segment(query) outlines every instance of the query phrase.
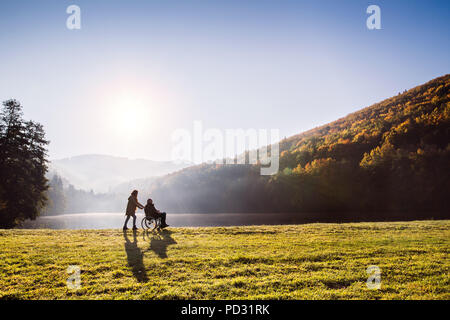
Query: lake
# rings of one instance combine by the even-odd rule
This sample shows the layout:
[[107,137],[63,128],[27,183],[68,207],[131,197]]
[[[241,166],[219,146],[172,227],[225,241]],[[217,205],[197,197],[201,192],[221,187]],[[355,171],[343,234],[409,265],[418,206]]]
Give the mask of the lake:
[[[305,221],[305,217],[301,214],[266,213],[262,214],[255,213],[235,214],[224,214],[220,213],[202,214],[182,214],[178,213],[170,214],[167,214],[167,223],[173,227],[196,227],[219,226],[269,225],[280,224],[298,224],[312,221]],[[28,220],[23,224],[22,228],[27,229],[46,228],[53,229],[107,229],[122,228],[125,217],[124,213],[82,213],[78,214],[67,214],[55,216],[46,216],[40,217],[33,221]],[[140,229],[141,221],[144,216],[142,213],[137,213],[137,224]],[[128,223],[128,227],[132,228],[132,218]]]

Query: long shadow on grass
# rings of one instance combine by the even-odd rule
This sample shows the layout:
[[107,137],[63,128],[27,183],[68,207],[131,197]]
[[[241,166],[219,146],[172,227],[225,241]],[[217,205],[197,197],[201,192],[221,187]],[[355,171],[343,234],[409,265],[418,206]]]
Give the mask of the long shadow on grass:
[[125,241],[125,249],[127,256],[128,264],[132,269],[133,274],[136,279],[140,282],[147,282],[148,279],[143,261],[143,253],[137,245],[137,237],[136,230],[133,230],[133,242],[131,242],[126,231],[123,232]]
[[168,258],[167,253],[167,247],[170,245],[176,244],[176,242],[171,236],[172,232],[168,230],[163,230],[155,234],[147,232],[147,235],[150,239],[150,245],[148,250],[153,252],[157,254],[160,258],[164,258],[162,259]]

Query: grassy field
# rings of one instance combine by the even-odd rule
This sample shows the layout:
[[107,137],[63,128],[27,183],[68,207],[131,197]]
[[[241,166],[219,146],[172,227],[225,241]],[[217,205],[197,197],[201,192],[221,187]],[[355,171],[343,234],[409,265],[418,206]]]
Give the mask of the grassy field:
[[[240,299],[450,299],[449,259],[450,235],[450,221],[423,221],[417,222],[325,224],[313,224],[289,226],[265,226],[214,228],[169,228],[166,232],[145,234],[141,229],[135,236],[130,230],[125,234],[119,230],[0,230],[0,298],[7,299]],[[381,268],[381,289],[369,290],[366,286],[367,275],[366,270],[371,264]],[[74,291],[66,286],[68,265],[78,265],[81,270],[81,288]]]

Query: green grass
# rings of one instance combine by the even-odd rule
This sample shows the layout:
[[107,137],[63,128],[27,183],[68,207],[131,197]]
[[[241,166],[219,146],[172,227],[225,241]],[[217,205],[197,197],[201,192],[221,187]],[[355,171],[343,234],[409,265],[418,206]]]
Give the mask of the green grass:
[[[449,267],[450,221],[328,224],[313,224],[289,226],[265,226],[214,228],[170,228],[166,232],[144,235],[141,229],[137,234],[136,243],[133,243],[133,233],[128,231],[128,244],[121,230],[0,230],[0,298],[9,299],[271,299],[450,299]],[[68,265],[78,265],[81,269],[81,289],[71,290],[66,287]],[[381,289],[369,290],[366,286],[368,265],[377,265],[381,270]]]

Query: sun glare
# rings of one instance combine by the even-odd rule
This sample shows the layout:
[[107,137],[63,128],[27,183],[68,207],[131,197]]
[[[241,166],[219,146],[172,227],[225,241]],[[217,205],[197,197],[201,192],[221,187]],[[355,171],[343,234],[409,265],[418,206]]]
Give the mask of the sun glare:
[[109,104],[108,109],[109,126],[111,127],[111,130],[121,136],[134,137],[144,134],[145,130],[150,124],[150,109],[151,107],[150,102],[136,94],[127,93],[119,95]]

